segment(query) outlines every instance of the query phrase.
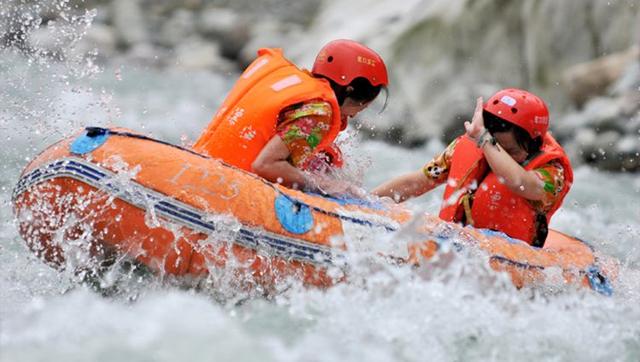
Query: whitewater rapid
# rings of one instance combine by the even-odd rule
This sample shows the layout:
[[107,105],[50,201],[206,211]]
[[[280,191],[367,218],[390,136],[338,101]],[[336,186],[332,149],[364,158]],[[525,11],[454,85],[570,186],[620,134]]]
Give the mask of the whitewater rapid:
[[[303,288],[295,283],[272,299],[254,298],[244,300],[217,298],[215,293],[175,287],[147,279],[133,280],[132,290],[107,299],[70,281],[74,276],[53,270],[34,257],[17,234],[11,203],[11,193],[23,166],[44,147],[86,125],[125,126],[177,144],[188,145],[208,121],[236,75],[164,72],[124,67],[107,67],[88,77],[65,79],[50,76],[68,73],[47,62],[44,66],[24,64],[19,58],[5,59],[2,66],[0,138],[4,142],[0,180],[0,361],[176,361],[307,361],[542,360],[640,360],[640,183],[637,175],[603,173],[584,166],[577,169],[574,186],[563,207],[552,220],[552,227],[589,241],[597,251],[619,258],[622,267],[611,298],[583,290],[515,290],[506,277],[489,271],[485,260],[462,256],[433,271],[365,265],[356,267],[351,282],[324,291]],[[350,137],[347,157],[354,159],[350,167],[360,168],[367,189],[390,177],[416,169],[445,146],[436,141],[412,150]],[[414,209],[436,213],[441,190],[411,203]],[[366,235],[375,243],[377,235]]]

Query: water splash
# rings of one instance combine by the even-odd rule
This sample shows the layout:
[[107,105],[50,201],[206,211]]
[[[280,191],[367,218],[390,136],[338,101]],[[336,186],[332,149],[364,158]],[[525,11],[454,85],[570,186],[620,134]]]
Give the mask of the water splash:
[[[0,99],[0,138],[10,146],[1,168],[0,247],[0,347],[2,360],[94,360],[107,356],[138,360],[206,360],[210,359],[257,360],[375,360],[548,360],[638,360],[640,356],[640,319],[638,221],[637,199],[640,187],[636,176],[603,174],[586,168],[577,171],[574,189],[552,226],[592,241],[596,249],[615,255],[624,262],[612,299],[558,285],[548,290],[516,290],[505,275],[488,270],[486,255],[469,253],[449,254],[436,262],[416,268],[391,264],[377,253],[392,245],[401,245],[412,233],[383,237],[355,229],[348,242],[359,243],[361,252],[348,255],[351,266],[349,279],[329,290],[306,289],[295,279],[280,282],[275,290],[250,293],[241,288],[252,280],[237,279],[232,273],[213,274],[204,282],[195,286],[150,275],[129,260],[119,259],[97,279],[89,271],[76,268],[91,262],[86,246],[92,242],[87,233],[92,225],[86,224],[75,237],[61,239],[72,265],[61,273],[45,265],[30,252],[17,234],[9,196],[26,158],[89,122],[137,125],[143,124],[146,130],[171,137],[183,133],[186,121],[194,118],[191,134],[202,128],[212,112],[203,106],[230,87],[212,76],[199,74],[182,76],[150,71],[136,76],[126,66],[117,73],[100,71],[96,66],[94,52],[77,57],[68,47],[77,44],[94,13],[77,13],[68,1],[38,2],[11,1],[0,6],[0,19],[21,13],[13,47],[2,49]],[[345,144],[348,159],[354,156],[353,175],[344,175],[345,180],[363,180],[368,188],[396,174],[417,169],[444,146],[436,142],[408,152],[372,141],[361,146],[353,136],[353,151]],[[203,242],[203,247],[226,248],[220,241],[234,236],[238,226],[232,218],[211,216],[222,233]],[[52,31],[58,51],[47,50],[43,39],[27,47],[31,33]],[[437,212],[440,195],[436,192],[414,203],[415,209]],[[133,165],[126,165],[120,180],[125,187],[135,173],[127,173]],[[58,16],[52,24],[41,16],[44,7]],[[97,280],[97,287],[77,285],[82,280]],[[64,221],[72,228],[83,220],[70,218]],[[106,299],[93,290],[112,291]],[[181,100],[178,93],[184,93],[196,101]],[[164,222],[149,215],[150,225]],[[171,228],[175,236],[183,236],[181,229]],[[114,79],[122,88],[112,92]],[[344,270],[337,268],[333,271],[338,278]]]

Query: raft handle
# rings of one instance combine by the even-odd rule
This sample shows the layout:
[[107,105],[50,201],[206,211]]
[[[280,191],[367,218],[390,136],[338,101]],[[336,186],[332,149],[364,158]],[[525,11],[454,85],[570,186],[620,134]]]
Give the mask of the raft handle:
[[87,127],[85,128],[86,132],[86,136],[92,138],[99,136],[101,136],[106,134],[110,131],[108,129],[100,127]]

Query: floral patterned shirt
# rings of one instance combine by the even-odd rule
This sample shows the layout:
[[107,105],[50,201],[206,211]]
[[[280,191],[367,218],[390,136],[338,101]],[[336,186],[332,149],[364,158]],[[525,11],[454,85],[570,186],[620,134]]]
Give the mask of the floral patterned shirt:
[[319,145],[330,129],[332,118],[332,108],[330,103],[320,100],[313,100],[294,105],[285,109],[280,113],[279,120],[277,127],[277,134],[283,141],[289,150],[290,154],[289,160],[294,167],[301,167],[307,161],[308,157],[314,153],[315,148]]
[[[552,161],[534,170],[538,176],[544,183],[543,187],[545,192],[543,199],[538,201],[529,200],[533,207],[540,212],[545,213],[552,208],[560,194],[564,186],[564,167],[558,162]],[[448,178],[452,158],[457,141],[457,139],[448,145],[445,150],[423,166],[422,171],[426,177],[436,184],[441,184],[446,182]]]

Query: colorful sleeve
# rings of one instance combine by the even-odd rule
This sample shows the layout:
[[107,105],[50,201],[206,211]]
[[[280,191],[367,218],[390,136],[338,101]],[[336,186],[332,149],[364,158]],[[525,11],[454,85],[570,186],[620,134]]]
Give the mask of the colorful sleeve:
[[447,180],[451,164],[452,156],[458,139],[456,139],[448,145],[445,150],[423,166],[422,171],[426,177],[430,179],[433,183],[439,184],[443,183]]
[[332,119],[332,110],[331,106],[327,101],[317,101],[306,102],[285,110],[280,114],[280,121],[277,127],[277,134],[283,141],[289,150],[290,154],[290,162],[296,167],[300,167],[313,152],[318,145],[329,131]]
[[543,182],[544,196],[541,202],[542,209],[547,209],[553,206],[556,202],[558,197],[559,197],[564,186],[564,170],[561,164],[553,161],[547,164],[546,164],[541,167],[534,170],[539,178]]

